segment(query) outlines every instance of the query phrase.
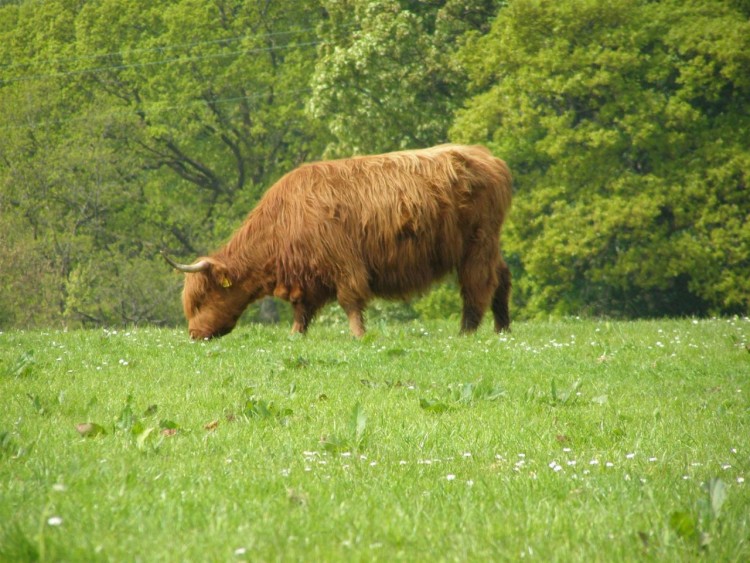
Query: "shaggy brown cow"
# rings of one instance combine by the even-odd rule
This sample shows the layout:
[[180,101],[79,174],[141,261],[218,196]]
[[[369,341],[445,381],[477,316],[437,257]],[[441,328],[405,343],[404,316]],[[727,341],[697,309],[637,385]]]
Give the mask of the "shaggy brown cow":
[[212,338],[230,332],[247,306],[262,296],[273,295],[292,302],[294,313],[293,332],[304,333],[319,308],[336,298],[348,316],[351,332],[358,337],[364,335],[363,310],[373,297],[403,298],[421,291],[452,270],[457,270],[463,302],[462,332],[475,331],[490,303],[497,332],[510,328],[508,303],[512,277],[499,251],[499,233],[511,203],[511,178],[507,165],[480,146],[441,145],[433,148],[307,164],[287,174],[271,187],[228,243],[214,254],[189,265],[177,264],[165,256],[171,265],[187,274],[182,299],[192,339]]

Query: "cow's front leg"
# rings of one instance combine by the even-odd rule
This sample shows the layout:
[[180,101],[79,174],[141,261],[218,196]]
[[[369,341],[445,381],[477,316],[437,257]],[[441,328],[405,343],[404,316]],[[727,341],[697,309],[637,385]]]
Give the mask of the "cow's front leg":
[[304,334],[306,331],[309,323],[309,319],[304,307],[302,304],[298,304],[293,307],[294,315],[294,320],[291,331],[292,334]]
[[292,328],[292,334],[299,333],[304,334],[320,308],[331,298],[330,291],[313,286],[305,289],[304,292],[299,286],[294,286],[289,293],[289,300],[293,307],[294,315],[294,322]]
[[314,312],[311,312],[309,305],[303,298],[304,296],[300,286],[295,286],[288,292],[287,296],[293,307],[294,315],[294,320],[291,332],[293,334],[299,333],[304,334],[308,327]]
[[292,328],[292,334],[298,333],[303,334],[305,333],[318,310],[319,306],[314,304],[299,302],[293,305],[294,317],[294,322]]

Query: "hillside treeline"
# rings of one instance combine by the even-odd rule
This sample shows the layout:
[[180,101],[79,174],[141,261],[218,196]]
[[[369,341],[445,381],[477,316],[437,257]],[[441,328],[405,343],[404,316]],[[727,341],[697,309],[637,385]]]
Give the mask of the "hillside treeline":
[[[304,161],[427,146],[443,142],[482,143],[510,164],[515,176],[515,203],[503,239],[504,252],[514,272],[514,317],[579,314],[621,317],[750,313],[750,0],[507,0],[287,0],[280,2],[261,0],[7,0],[0,2],[0,328],[182,322],[179,299],[180,280],[157,255],[162,248],[184,262],[215,249],[238,226],[260,196],[278,177]],[[450,309],[456,301],[439,293],[415,311]]]

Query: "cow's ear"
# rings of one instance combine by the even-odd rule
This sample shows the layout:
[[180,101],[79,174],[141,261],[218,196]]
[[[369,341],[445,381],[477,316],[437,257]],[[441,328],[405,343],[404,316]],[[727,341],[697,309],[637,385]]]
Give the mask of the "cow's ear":
[[217,261],[213,261],[211,268],[211,273],[216,283],[224,288],[232,287],[233,284],[231,278],[225,265]]

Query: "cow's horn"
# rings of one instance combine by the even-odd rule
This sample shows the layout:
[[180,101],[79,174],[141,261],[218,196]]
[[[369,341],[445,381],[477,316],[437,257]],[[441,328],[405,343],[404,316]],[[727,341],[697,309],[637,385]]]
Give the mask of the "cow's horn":
[[204,259],[190,265],[180,264],[171,259],[166,253],[165,251],[160,252],[164,258],[171,266],[180,271],[187,273],[194,273],[206,270],[210,267],[210,263],[208,260]]

